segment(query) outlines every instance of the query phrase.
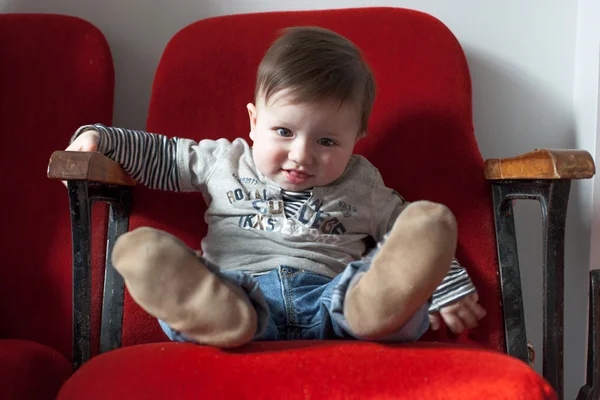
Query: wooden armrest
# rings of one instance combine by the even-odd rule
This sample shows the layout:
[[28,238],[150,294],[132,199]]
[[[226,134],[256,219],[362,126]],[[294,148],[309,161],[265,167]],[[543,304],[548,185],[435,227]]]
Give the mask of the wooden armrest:
[[55,151],[52,155],[49,162],[47,174],[48,178],[66,181],[73,180],[83,180],[97,182],[105,184],[110,184],[130,186],[134,186],[136,182],[122,168],[119,164],[109,158],[98,152],[83,152],[61,151]]
[[592,177],[595,172],[595,167],[594,162],[590,154],[584,150],[566,150],[536,149],[535,151],[512,158],[496,159],[489,159],[485,161],[485,179],[492,180],[559,179],[587,179]]

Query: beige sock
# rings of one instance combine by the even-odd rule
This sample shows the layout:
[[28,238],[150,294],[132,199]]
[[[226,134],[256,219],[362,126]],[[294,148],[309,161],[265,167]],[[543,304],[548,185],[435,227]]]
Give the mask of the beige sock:
[[220,279],[207,268],[183,242],[168,233],[151,228],[139,228],[121,236],[116,242],[112,255],[112,261],[115,268],[123,277],[126,285],[132,297],[142,308],[155,317],[164,321],[171,327],[204,344],[222,347],[233,347],[242,345],[252,340],[257,328],[257,315],[246,293],[239,287]]
[[442,205],[425,201],[420,201],[411,204],[402,212],[396,221],[386,241],[375,257],[370,268],[347,293],[344,304],[344,314],[353,333],[368,339],[375,339],[397,331],[426,302],[448,273],[455,251],[457,239],[457,230],[455,218],[449,209]]

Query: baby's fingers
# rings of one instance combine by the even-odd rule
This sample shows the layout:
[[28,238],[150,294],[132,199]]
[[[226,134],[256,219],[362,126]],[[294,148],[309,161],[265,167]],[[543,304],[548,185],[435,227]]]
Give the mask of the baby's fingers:
[[460,334],[465,330],[465,326],[462,321],[456,313],[450,312],[444,313],[442,310],[441,315],[445,323],[454,334]]
[[474,313],[472,312],[470,308],[466,307],[459,309],[456,313],[458,317],[459,317],[466,329],[470,329],[474,328],[478,326],[478,319]]
[[430,328],[434,331],[436,331],[440,329],[441,327],[441,318],[438,312],[434,314],[429,314],[429,316]]
[[65,150],[68,151],[74,151],[93,152],[97,151],[100,138],[100,134],[96,131],[92,130],[89,130],[84,132],[75,139]]
[[82,151],[82,147],[79,142],[76,141],[72,143],[64,150],[67,151]]
[[468,302],[468,307],[478,320],[480,320],[487,315],[487,312],[479,303],[475,302],[470,302],[469,304]]
[[76,140],[68,146],[65,150],[66,151],[74,151],[81,152],[96,151],[97,145],[94,143],[88,140]]

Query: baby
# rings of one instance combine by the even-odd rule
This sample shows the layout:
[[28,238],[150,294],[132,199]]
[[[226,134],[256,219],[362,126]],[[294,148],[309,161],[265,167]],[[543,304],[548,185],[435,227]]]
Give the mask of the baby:
[[367,134],[368,121],[375,95],[375,80],[360,51],[348,39],[328,30],[314,27],[287,28],[266,53],[258,69],[254,103],[247,104],[252,145],[242,138],[195,141],[99,125],[88,125],[78,129],[67,151],[99,151],[121,164],[133,178],[151,188],[178,191],[201,191],[208,205],[205,220],[209,227],[200,252],[196,252],[168,233],[144,226],[119,237],[112,255],[113,264],[124,279],[131,296],[145,310],[157,318],[170,339],[223,347],[236,347],[253,340],[331,339],[340,338],[397,342],[417,340],[429,327],[440,329],[442,320],[455,334],[474,327],[486,312],[478,303],[478,294],[464,268],[454,259],[457,237],[456,219],[447,207],[423,200],[409,204],[396,192],[385,185],[377,169],[363,157],[353,154],[354,145]]

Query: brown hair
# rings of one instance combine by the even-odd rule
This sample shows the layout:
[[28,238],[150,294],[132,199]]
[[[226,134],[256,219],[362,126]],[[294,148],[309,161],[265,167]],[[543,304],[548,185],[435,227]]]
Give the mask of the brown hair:
[[347,101],[353,101],[361,110],[361,132],[366,133],[368,122],[375,96],[375,80],[359,49],[351,41],[332,31],[317,27],[294,27],[285,29],[282,34],[267,51],[258,68],[255,96],[255,101],[262,95],[266,104],[272,95],[284,89],[289,89],[295,102],[303,103],[328,99],[339,100],[341,105]]

